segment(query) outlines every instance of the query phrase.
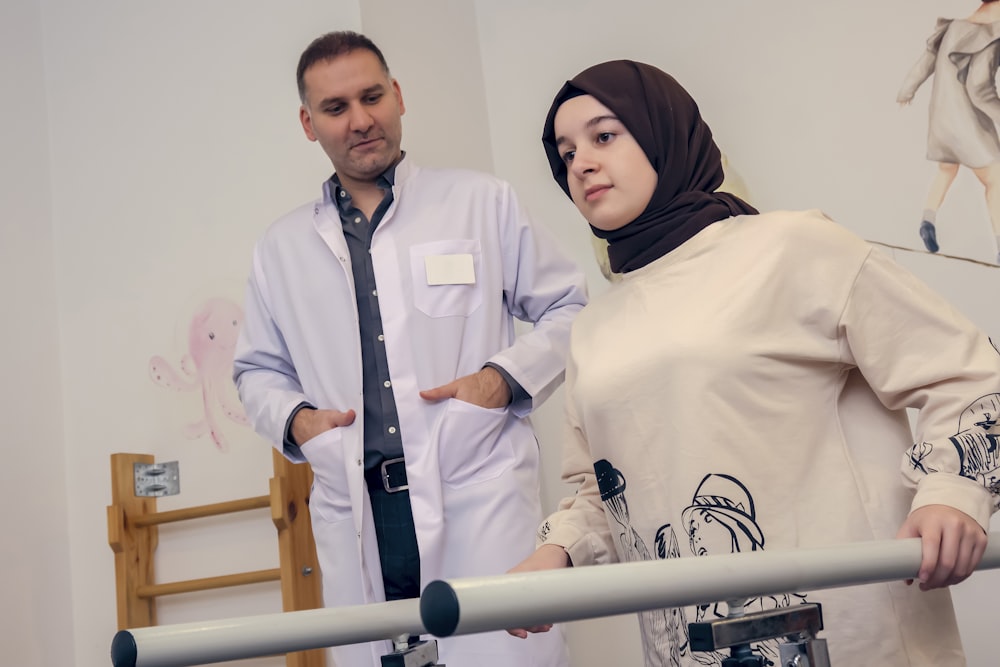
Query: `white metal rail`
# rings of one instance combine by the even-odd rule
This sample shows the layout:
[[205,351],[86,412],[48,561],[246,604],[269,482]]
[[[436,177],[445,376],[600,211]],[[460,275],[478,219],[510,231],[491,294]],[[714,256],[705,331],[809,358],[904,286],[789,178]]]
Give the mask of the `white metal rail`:
[[[113,667],[184,667],[331,646],[390,639],[404,634],[445,636],[577,620],[655,609],[913,578],[921,564],[919,539],[866,542],[833,547],[661,560],[430,582],[419,599],[356,606],[281,613],[119,631],[112,642]],[[1000,532],[994,533],[979,569],[1000,568]]]

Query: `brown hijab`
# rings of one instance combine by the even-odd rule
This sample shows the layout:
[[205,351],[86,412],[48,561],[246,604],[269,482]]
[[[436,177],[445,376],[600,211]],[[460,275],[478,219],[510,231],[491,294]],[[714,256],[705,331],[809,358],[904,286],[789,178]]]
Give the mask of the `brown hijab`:
[[591,227],[593,233],[609,242],[609,258],[613,272],[627,272],[640,268],[672,251],[713,222],[742,214],[756,214],[757,210],[733,194],[715,191],[724,179],[720,152],[693,99],[670,75],[650,65],[626,60],[607,62],[588,68],[566,83],[555,97],[546,119],[542,139],[554,178],[568,196],[567,168],[557,150],[553,119],[562,103],[575,96],[588,93],[614,112],[640,145],[658,175],[658,184],[647,207],[640,216],[618,230],[606,231]]

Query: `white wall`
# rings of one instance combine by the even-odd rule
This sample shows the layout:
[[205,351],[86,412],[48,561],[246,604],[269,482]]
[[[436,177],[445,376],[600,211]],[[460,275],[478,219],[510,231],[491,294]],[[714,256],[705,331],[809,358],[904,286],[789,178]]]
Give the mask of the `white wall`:
[[3,665],[73,665],[70,560],[67,551],[67,524],[66,457],[63,442],[62,402],[60,387],[59,321],[56,303],[49,179],[50,158],[47,131],[47,101],[43,75],[42,22],[35,0],[11,0],[0,4],[0,77],[4,90],[0,121],[0,308],[4,325],[0,329],[0,345],[4,350],[4,382],[0,392],[0,429],[3,434],[5,461],[0,467],[0,501],[5,510],[0,552],[0,643]]
[[[314,36],[329,29],[360,27],[359,7],[354,1],[278,3],[240,1],[147,3],[41,0],[52,150],[51,207],[54,221],[55,285],[62,328],[58,342],[64,410],[66,467],[73,472],[66,485],[73,584],[62,596],[75,621],[74,664],[83,667],[106,665],[115,623],[113,560],[107,543],[104,506],[110,502],[109,455],[118,451],[149,453],[162,461],[178,460],[181,472],[181,495],[160,499],[160,510],[265,494],[272,466],[269,446],[249,430],[222,417],[217,405],[211,409],[230,445],[223,452],[207,437],[185,438],[184,426],[202,417],[201,391],[175,392],[153,383],[148,369],[151,358],[159,354],[180,374],[191,315],[202,300],[214,296],[241,302],[252,244],[267,224],[284,211],[317,194],[330,169],[327,159],[301,133],[294,76],[298,55]],[[278,550],[267,510],[162,529],[157,557],[159,582],[276,567]],[[160,623],[281,611],[277,583],[160,599]],[[244,661],[256,665],[284,665],[279,658]]]
[[404,149],[424,166],[459,167],[492,171],[493,163],[489,131],[489,119],[476,24],[475,4],[466,0],[429,0],[402,3],[397,0],[364,0],[361,4],[363,30],[381,49],[390,66],[392,75],[400,82],[407,109],[404,119]]
[[[488,169],[513,182],[525,203],[587,267],[593,293],[603,289],[582,220],[548,175],[539,140],[544,113],[560,83],[588,65],[615,56],[646,60],[673,72],[698,99],[722,146],[761,208],[819,207],[869,239],[919,248],[916,227],[933,167],[923,159],[927,90],[907,110],[895,107],[895,90],[920,51],[936,15],[968,13],[975,3],[927,0],[809,4],[784,0],[745,2],[546,0],[431,0],[412,4],[385,0],[279,3],[256,1],[129,3],[112,0],[11,0],[0,11],[4,80],[11,94],[0,127],[0,263],[6,319],[0,338],[14,354],[2,413],[11,448],[28,466],[2,468],[5,504],[22,512],[0,550],[4,593],[2,643],[21,665],[105,665],[115,622],[112,555],[106,541],[104,506],[109,502],[108,454],[119,451],[143,452],[180,463],[182,494],[159,501],[161,510],[264,493],[271,468],[268,446],[244,427],[219,418],[230,447],[222,452],[206,437],[185,439],[182,429],[201,415],[199,392],[172,392],[150,380],[147,364],[155,354],[179,368],[192,312],[207,296],[240,300],[251,245],[272,218],[314,195],[331,168],[319,149],[301,137],[293,77],[297,55],[312,37],[332,28],[362,28],[382,46],[407,101],[405,148],[421,163]],[[160,581],[274,567],[274,532],[263,513],[163,530],[158,555]],[[996,336],[1000,315],[983,305],[996,269],[899,251],[895,255]],[[163,599],[159,620],[173,622],[279,610],[276,584]],[[627,617],[570,626],[574,665],[640,664],[634,620]],[[962,252],[979,258],[990,235],[977,186],[963,175],[938,218],[955,220],[953,238]],[[956,590],[972,666],[991,663],[982,620],[991,617],[986,575]],[[557,394],[535,418],[544,454],[546,504],[551,508],[565,490],[557,479],[562,396]],[[264,658],[243,663],[270,667],[283,662]],[[74,641],[47,642],[53,630]]]

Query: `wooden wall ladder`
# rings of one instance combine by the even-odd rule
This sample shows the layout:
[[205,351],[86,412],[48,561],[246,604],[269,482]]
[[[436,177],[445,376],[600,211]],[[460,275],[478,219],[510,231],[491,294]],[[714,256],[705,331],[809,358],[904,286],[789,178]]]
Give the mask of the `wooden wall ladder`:
[[[265,495],[163,512],[156,511],[156,497],[136,497],[134,463],[154,464],[152,455],[121,453],[111,455],[112,504],[107,507],[109,543],[114,553],[117,597],[118,630],[156,625],[156,598],[161,596],[214,589],[270,581],[280,581],[283,611],[322,608],[321,579],[309,517],[308,501],[312,475],[308,464],[294,464],[274,450],[273,454],[274,476],[270,480],[270,494]],[[219,515],[270,507],[272,520],[277,530],[279,559],[279,568],[167,583],[155,583],[154,555],[158,541],[158,525]],[[322,648],[286,654],[286,667],[325,667],[325,655]]]

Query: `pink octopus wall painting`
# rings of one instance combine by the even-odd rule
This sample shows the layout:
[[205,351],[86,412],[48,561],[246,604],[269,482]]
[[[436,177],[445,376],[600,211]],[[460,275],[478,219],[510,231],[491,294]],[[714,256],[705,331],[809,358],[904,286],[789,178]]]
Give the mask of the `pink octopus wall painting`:
[[192,440],[208,434],[220,451],[228,451],[228,442],[221,430],[216,415],[217,411],[233,422],[244,425],[248,423],[246,415],[231,391],[234,351],[243,318],[242,308],[226,298],[211,298],[197,308],[188,328],[187,351],[180,360],[179,370],[160,355],[153,356],[149,363],[149,372],[152,380],[160,386],[180,392],[201,391],[202,418],[184,426],[184,434]]
[[925,50],[903,81],[896,100],[902,105],[908,105],[921,85],[933,75],[929,106],[927,158],[937,164],[937,170],[930,187],[918,232],[926,251],[936,253],[949,245],[948,237],[956,238],[956,226],[950,222],[943,229],[939,240],[936,216],[962,165],[971,171],[983,186],[986,203],[996,242],[996,264],[1000,264],[1000,134],[997,126],[1000,121],[1000,98],[997,91],[996,77],[1000,60],[1000,1],[984,0],[967,18],[940,18],[926,43]]

